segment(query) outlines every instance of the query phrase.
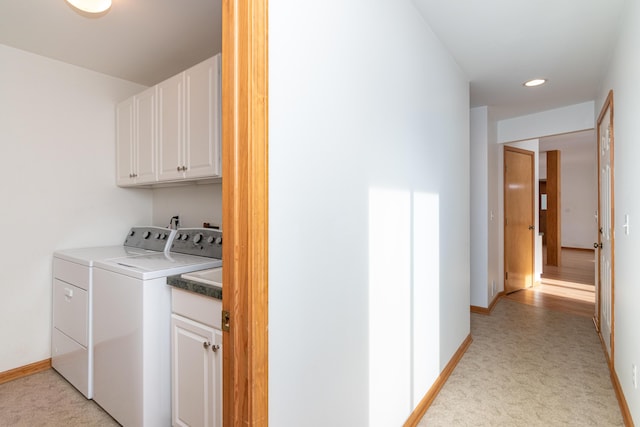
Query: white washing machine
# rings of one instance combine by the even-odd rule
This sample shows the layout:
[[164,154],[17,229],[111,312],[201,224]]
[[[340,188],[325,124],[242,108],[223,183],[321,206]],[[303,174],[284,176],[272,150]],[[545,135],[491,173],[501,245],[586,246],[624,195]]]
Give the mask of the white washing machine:
[[53,255],[52,366],[87,398],[93,398],[93,337],[92,333],[93,297],[93,266],[96,261],[112,258],[120,258],[159,253],[168,250],[176,231],[158,227],[133,227],[127,234],[123,245],[71,249],[55,251]]
[[171,293],[165,279],[170,276],[218,267],[222,265],[222,232],[218,230],[193,228],[178,230],[169,252],[97,261],[94,266],[94,318],[93,327],[94,349],[94,400],[123,426],[145,426],[154,427],[171,425],[171,356],[170,335],[171,313]]

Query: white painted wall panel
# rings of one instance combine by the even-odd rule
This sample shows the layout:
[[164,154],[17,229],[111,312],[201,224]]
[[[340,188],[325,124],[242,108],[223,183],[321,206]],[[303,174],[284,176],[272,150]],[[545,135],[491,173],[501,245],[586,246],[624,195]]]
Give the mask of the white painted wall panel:
[[270,426],[401,426],[469,332],[469,97],[467,80],[409,1],[388,0],[308,2],[277,0],[269,4],[269,77],[270,245],[269,264]]
[[523,116],[502,120],[498,122],[498,143],[504,143],[572,132],[594,128],[594,101],[589,101],[582,103],[568,106]]
[[151,193],[144,190],[122,189],[115,186],[115,103],[145,87],[4,46],[0,45],[0,157],[4,160],[0,171],[3,235],[7,243],[0,248],[3,268],[0,291],[0,372],[50,358],[51,280],[52,252],[57,249],[121,243],[131,225],[151,223]]
[[222,225],[222,197],[221,184],[192,184],[183,186],[159,188],[153,190],[153,224],[157,226],[168,226],[171,217],[179,214],[181,227],[202,227],[204,222],[217,225]]
[[[597,224],[595,216],[598,195],[597,186],[597,165],[595,141],[579,149],[561,149],[561,240],[562,247],[593,249],[593,243],[597,240]],[[546,153],[542,152],[539,156],[539,179],[546,179]]]
[[471,225],[471,276],[470,303],[474,306],[488,308],[489,298],[488,289],[489,285],[488,270],[488,248],[489,244],[488,239],[489,214],[488,201],[488,161],[489,139],[488,128],[489,124],[488,107],[479,107],[470,109],[470,171],[471,177],[470,181]]

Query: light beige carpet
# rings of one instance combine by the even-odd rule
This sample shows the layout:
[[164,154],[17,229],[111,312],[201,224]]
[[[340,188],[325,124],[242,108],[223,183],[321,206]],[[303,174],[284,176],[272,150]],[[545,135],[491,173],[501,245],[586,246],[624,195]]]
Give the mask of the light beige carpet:
[[119,424],[114,420],[92,400],[88,400],[53,369],[5,383],[0,384],[0,426],[22,427],[95,426],[118,426]]
[[502,298],[490,316],[471,313],[471,329],[473,342],[421,421],[419,426],[619,426],[624,425],[601,345],[591,319],[521,304]]

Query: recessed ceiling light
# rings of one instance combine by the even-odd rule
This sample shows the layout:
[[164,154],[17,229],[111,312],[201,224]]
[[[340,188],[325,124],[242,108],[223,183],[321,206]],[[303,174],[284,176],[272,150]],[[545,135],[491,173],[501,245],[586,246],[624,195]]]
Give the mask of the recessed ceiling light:
[[529,87],[534,87],[539,86],[547,82],[547,79],[533,79],[523,83],[524,86]]
[[67,2],[76,8],[82,11],[89,13],[101,13],[109,9],[111,6],[112,0],[67,0]]

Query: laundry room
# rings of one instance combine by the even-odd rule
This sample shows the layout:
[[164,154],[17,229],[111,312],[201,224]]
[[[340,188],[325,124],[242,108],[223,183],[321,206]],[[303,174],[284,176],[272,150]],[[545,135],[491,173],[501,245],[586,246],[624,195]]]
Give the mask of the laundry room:
[[[143,137],[143,125],[155,139],[161,110],[156,103],[148,117],[123,133],[117,106],[153,89],[159,103],[164,89],[166,107],[169,89],[155,86],[220,53],[220,37],[211,23],[219,14],[220,1],[206,2],[175,20],[176,12],[168,6],[152,15],[174,23],[171,32],[145,17],[145,8],[153,7],[155,2],[141,1],[132,6],[115,1],[112,9],[96,18],[77,13],[63,0],[46,3],[31,1],[0,5],[0,56],[0,155],[5,160],[0,175],[4,183],[0,189],[3,211],[1,217],[6,227],[3,234],[8,242],[0,249],[3,259],[3,277],[0,283],[0,320],[5,327],[0,328],[0,373],[29,370],[31,366],[48,363],[52,355],[52,260],[54,251],[95,246],[122,245],[130,229],[135,226],[176,227],[176,216],[181,228],[222,227],[219,117],[212,116],[204,131],[216,144],[207,146],[210,152],[192,151],[198,159],[215,163],[216,171],[190,176],[187,161],[171,167],[180,176],[126,184],[119,181],[121,159],[126,156],[141,164],[148,153],[147,166],[153,162],[154,177],[164,169],[159,160],[178,154],[156,148],[145,154],[146,147],[131,147],[124,155],[117,143],[125,133],[137,140]],[[132,33],[107,37],[106,28],[136,18],[138,34],[145,33],[156,40],[140,42],[151,52],[152,45],[164,47],[146,57],[132,55],[125,42]],[[203,102],[219,114],[219,86],[209,94],[214,98],[197,99],[206,90],[193,95],[191,102]],[[179,92],[185,95],[193,81],[187,74]],[[194,109],[193,120],[200,121],[210,113]],[[210,70],[205,76],[206,84],[220,84]],[[144,111],[143,100],[131,113]],[[205,29],[201,32],[188,31],[189,27]],[[180,123],[179,132],[186,132],[187,126]],[[194,36],[207,42],[192,43]],[[36,14],[35,7],[46,7]],[[126,174],[137,174],[133,169]]]

